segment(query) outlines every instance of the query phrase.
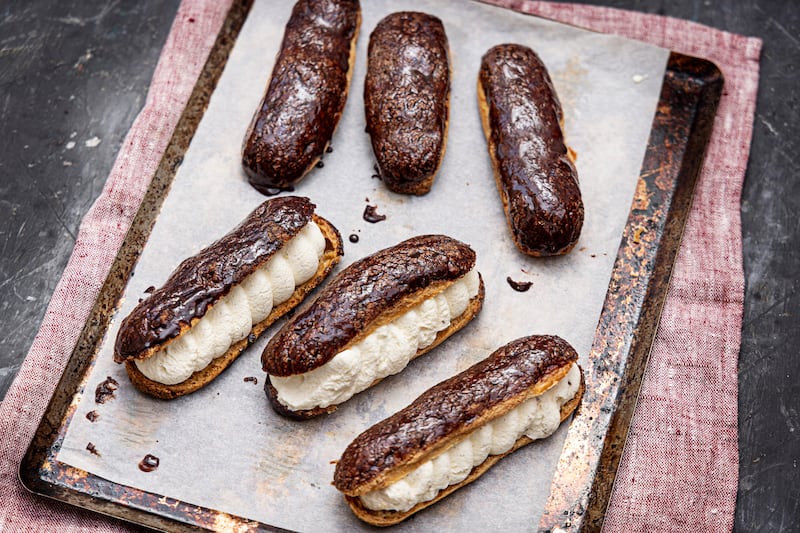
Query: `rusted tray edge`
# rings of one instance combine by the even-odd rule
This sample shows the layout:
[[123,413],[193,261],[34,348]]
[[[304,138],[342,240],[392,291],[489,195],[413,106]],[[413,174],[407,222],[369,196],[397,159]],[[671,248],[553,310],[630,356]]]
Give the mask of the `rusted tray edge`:
[[56,458],[76,406],[74,400],[80,390],[83,379],[94,363],[97,351],[129,278],[153,227],[164,199],[200,122],[254,0],[234,0],[228,12],[206,61],[117,256],[112,266],[34,436],[20,464],[18,475],[23,486],[31,492],[120,519],[167,531],[193,531],[198,528],[217,529],[236,523],[237,530],[243,524],[253,524],[229,515],[114,483],[59,462]]
[[[143,202],[70,359],[34,438],[20,466],[20,479],[28,490],[67,503],[154,528],[172,531],[231,529],[239,531],[280,531],[271,526],[111,482],[61,463],[55,460],[74,409],[73,401],[84,376],[90,369],[100,342],[126,283],[154,223],[161,204],[200,120],[253,0],[235,0]],[[681,157],[671,157],[669,163],[681,167],[681,171],[666,172],[657,180],[657,171],[665,162],[663,152],[658,158],[651,154],[659,117],[657,113],[640,179],[640,184],[616,260],[612,282],[622,278],[619,268],[629,268],[628,276],[635,281],[638,270],[647,275],[645,262],[631,269],[631,260],[645,259],[654,270],[642,285],[642,277],[634,288],[643,292],[626,303],[626,309],[639,319],[629,333],[642,336],[614,349],[613,355],[643,353],[640,373],[629,373],[627,393],[638,389],[674,258],[715,110],[716,100],[707,96],[709,130],[703,137],[701,123],[682,123],[692,134],[682,148],[700,148],[694,172],[687,172]],[[609,476],[592,476],[591,480],[605,479],[609,485],[607,490],[598,490],[591,484],[577,494],[572,506],[551,505],[563,481],[560,477],[565,457],[572,452],[573,428],[569,433],[554,482],[553,491],[540,527],[547,529],[546,518],[557,515],[561,527],[583,526],[589,509],[600,509],[600,524],[632,410],[627,417],[610,416],[616,411],[602,411],[608,420],[605,426],[622,432],[622,439],[614,442],[604,439],[602,452],[597,456],[606,458],[618,446],[616,461],[590,461],[592,472],[598,475],[601,465],[614,465]],[[672,53],[662,91],[661,111],[667,84],[675,93],[683,89],[670,78],[688,79],[695,93],[715,82],[693,77],[694,69],[686,69],[684,63],[702,61]],[[592,360],[597,362],[599,339],[613,340],[622,330],[611,331],[618,320],[607,296],[592,352]],[[637,201],[647,198],[656,182],[667,187],[659,210],[653,209],[661,198],[650,195],[650,206],[637,212]],[[696,93],[684,110],[687,119],[696,118],[700,98]],[[670,135],[676,121],[674,116],[660,124],[662,136]],[[632,230],[631,221],[639,221],[651,236],[643,239]],[[631,404],[635,397],[622,400],[617,384],[614,406]],[[660,225],[646,217],[655,213],[663,214],[665,223]],[[653,236],[657,227],[661,230],[660,238],[670,245],[663,251],[663,243]],[[583,408],[572,425],[579,425],[588,408]],[[660,301],[657,306],[651,304],[653,296]],[[656,289],[655,284],[663,290],[660,299]],[[630,255],[631,251],[642,252],[640,256]],[[686,205],[678,209],[682,197]],[[681,211],[676,218],[671,211]],[[608,334],[600,334],[604,326]]]
[[672,52],[669,58],[660,96],[629,217],[625,227],[590,354],[584,399],[570,426],[551,486],[551,493],[539,525],[540,532],[600,531],[627,436],[650,351],[657,329],[675,259],[683,233],[722,91],[723,77],[719,69],[709,61]]

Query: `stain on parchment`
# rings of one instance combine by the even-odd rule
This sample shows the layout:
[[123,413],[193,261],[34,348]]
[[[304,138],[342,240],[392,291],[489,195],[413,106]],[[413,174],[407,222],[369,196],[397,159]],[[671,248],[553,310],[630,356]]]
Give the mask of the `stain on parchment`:
[[582,64],[581,59],[577,56],[572,56],[567,62],[564,68],[551,71],[551,76],[560,100],[562,107],[566,111],[575,108],[578,102],[578,93],[577,88],[584,84],[584,80],[589,71]]

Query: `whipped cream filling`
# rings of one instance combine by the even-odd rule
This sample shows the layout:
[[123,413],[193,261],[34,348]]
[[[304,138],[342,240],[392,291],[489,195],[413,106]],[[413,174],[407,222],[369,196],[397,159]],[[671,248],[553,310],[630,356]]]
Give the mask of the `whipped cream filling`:
[[435,458],[425,462],[401,479],[383,488],[360,496],[361,503],[368,509],[377,510],[407,511],[419,503],[432,500],[441,490],[465,480],[474,467],[484,462],[489,455],[498,455],[508,452],[517,440],[524,435],[534,440],[544,438],[554,433],[560,424],[560,410],[565,403],[574,397],[579,388],[581,379],[578,364],[573,364],[566,376],[541,395],[528,399],[504,415],[481,426]]
[[184,381],[194,373],[208,366],[213,359],[222,355],[235,343],[247,337],[253,325],[266,319],[274,307],[288,300],[298,286],[312,278],[316,272],[325,250],[325,237],[315,222],[310,222],[263,265],[230,290],[228,294],[219,299],[190,329],[150,357],[134,361],[138,368],[148,379],[164,384],[173,385]]
[[325,364],[306,373],[284,377],[269,376],[280,403],[295,411],[324,407],[341,403],[367,388],[376,381],[403,370],[418,350],[431,345],[439,332],[450,326],[452,320],[465,312],[471,299],[477,295],[479,290],[479,278],[477,270],[473,269],[441,293],[422,302],[391,322],[379,327],[359,342],[340,352]]

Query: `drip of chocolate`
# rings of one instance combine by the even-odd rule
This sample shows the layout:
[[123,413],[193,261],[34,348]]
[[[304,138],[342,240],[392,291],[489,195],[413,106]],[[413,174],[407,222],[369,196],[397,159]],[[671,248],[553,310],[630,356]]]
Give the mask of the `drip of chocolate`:
[[252,383],[257,385],[258,381],[257,377],[253,376],[247,376],[249,377],[244,377],[243,380],[245,382],[252,382]]
[[372,223],[376,223],[385,220],[387,217],[376,212],[378,206],[366,205],[363,215],[363,219],[368,222]]
[[118,382],[108,375],[107,378],[97,386],[95,393],[95,401],[99,404],[103,404],[115,397],[115,392],[119,386]]
[[333,147],[329,145],[326,149],[326,153],[332,153],[334,149],[333,148]]
[[138,465],[139,469],[144,472],[151,472],[157,469],[159,465],[159,458],[148,453],[140,462]]
[[359,236],[356,234],[354,233],[349,235],[349,240],[351,243],[355,243],[359,242]]
[[513,280],[510,276],[506,278],[508,283],[515,291],[521,292],[525,292],[529,290],[532,286],[532,282],[528,281],[521,282]]

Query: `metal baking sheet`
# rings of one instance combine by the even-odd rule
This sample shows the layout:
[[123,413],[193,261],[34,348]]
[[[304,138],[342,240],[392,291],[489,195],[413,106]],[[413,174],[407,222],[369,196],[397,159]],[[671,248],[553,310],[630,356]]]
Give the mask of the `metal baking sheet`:
[[[347,243],[344,264],[413,234],[444,232],[473,244],[487,285],[487,305],[477,320],[447,344],[373,390],[356,397],[331,417],[302,423],[280,419],[266,406],[258,360],[264,338],[207,389],[171,403],[148,399],[130,387],[122,369],[110,362],[110,348],[119,322],[149,285],[159,285],[178,261],[222,235],[264,199],[247,185],[237,162],[240,140],[270,72],[262,58],[274,56],[291,3],[256,2],[239,34],[238,27],[249,6],[235,5],[225,32],[237,40],[205,113],[201,112],[208,87],[199,87],[184,120],[200,125],[187,151],[188,138],[175,138],[152,188],[20,472],[32,490],[148,525],[174,529],[176,522],[215,529],[231,525],[296,529],[352,530],[360,527],[330,483],[333,461],[357,431],[399,408],[429,386],[471,364],[510,339],[532,332],[561,334],[578,348],[591,391],[571,427],[504,460],[482,479],[405,524],[404,528],[531,527],[541,515],[543,527],[578,527],[604,508],[601,488],[610,486],[617,457],[605,450],[621,448],[639,380],[631,369],[642,368],[691,193],[691,163],[702,157],[703,128],[692,128],[704,114],[683,111],[713,108],[712,102],[697,99],[693,82],[676,87],[675,94],[689,96],[671,111],[663,100],[674,71],[694,79],[690,63],[668,60],[670,52],[478,4],[457,5],[423,1],[365,3],[356,69],[347,108],[324,169],[315,170],[295,191],[311,198],[344,235],[358,234],[358,244]],[[534,260],[517,254],[506,233],[477,116],[474,85],[479,59],[485,48],[512,38],[535,48],[549,66],[566,111],[568,141],[579,152],[578,165],[587,206],[587,222],[577,250],[565,258]],[[387,193],[372,175],[372,160],[363,126],[362,84],[367,33],[389,11],[412,8],[432,12],[444,19],[453,51],[454,72],[450,136],[447,156],[432,193],[420,199]],[[97,406],[93,389],[109,374],[121,384],[112,403]],[[360,218],[367,202],[388,216],[386,221],[372,226]],[[141,473],[136,464],[148,452],[162,458],[157,472]],[[534,282],[529,293],[515,293],[505,282],[506,277]],[[91,410],[101,414],[94,424],[84,417]],[[618,332],[624,336],[611,346],[608,339]],[[128,276],[140,252],[135,278]],[[242,379],[257,376],[259,387]],[[684,141],[695,148],[676,151]],[[91,441],[100,455],[86,451]]]

